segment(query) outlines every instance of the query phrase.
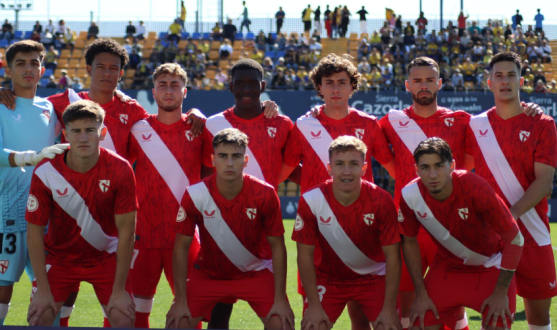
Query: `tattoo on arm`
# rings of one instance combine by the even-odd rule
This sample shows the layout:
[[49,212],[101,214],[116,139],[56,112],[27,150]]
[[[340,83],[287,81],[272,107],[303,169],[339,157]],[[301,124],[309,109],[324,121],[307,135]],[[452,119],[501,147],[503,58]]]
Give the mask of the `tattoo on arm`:
[[514,274],[514,271],[511,271],[502,269],[501,268],[499,277],[496,285],[498,289],[506,290],[509,286],[511,282],[512,278]]

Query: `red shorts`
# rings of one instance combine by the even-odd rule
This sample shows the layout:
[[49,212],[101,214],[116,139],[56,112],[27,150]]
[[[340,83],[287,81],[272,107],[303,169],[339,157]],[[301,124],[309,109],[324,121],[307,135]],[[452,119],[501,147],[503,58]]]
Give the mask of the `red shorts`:
[[[500,271],[496,269],[483,272],[471,273],[446,272],[442,270],[430,269],[425,278],[425,285],[429,296],[435,305],[441,319],[437,320],[431,311],[427,312],[425,318],[425,326],[430,326],[438,324],[444,324],[449,328],[454,329],[458,320],[461,307],[467,307],[480,312],[483,302],[492,294],[499,277]],[[514,318],[516,306],[516,286],[514,278],[513,279],[507,293],[509,304],[509,309]],[[498,327],[504,327],[500,318],[497,324]],[[509,330],[511,326],[511,320],[507,318],[507,323]],[[488,310],[487,307],[483,314],[484,319],[487,316]]]
[[[52,294],[55,302],[65,302],[70,294],[79,290],[80,282],[84,281],[90,283],[93,287],[97,297],[101,305],[107,305],[113,290],[116,268],[116,256],[109,259],[104,263],[89,267],[81,267],[77,266],[73,267],[50,264],[48,254],[46,260],[47,275],[50,288]],[[128,273],[125,289],[131,296],[132,288],[131,277]]]
[[555,262],[552,245],[547,245],[542,247],[536,246],[528,247],[524,247],[520,262],[515,273],[517,288],[517,294],[523,298],[539,300],[551,298],[557,296],[557,287]]
[[274,303],[274,274],[267,270],[263,270],[252,276],[244,278],[228,280],[224,280],[214,279],[210,277],[200,269],[195,268],[188,277],[187,288],[187,301],[191,314],[194,318],[203,317],[207,320],[210,320],[212,310],[216,303],[223,302],[230,302],[239,299],[247,302],[259,317],[266,317]]
[[[364,284],[329,284],[321,279],[317,278],[317,287],[320,300],[323,308],[331,322],[336,322],[340,316],[349,301],[356,301],[360,303],[367,318],[371,322],[375,321],[383,307],[385,291],[385,276],[377,276],[375,282]],[[304,299],[304,314],[309,306],[306,298]]]
[[[132,261],[130,272],[134,290],[134,294],[144,296],[150,296],[155,295],[157,286],[160,280],[161,275],[163,271],[173,293],[174,293],[174,282],[172,264],[173,248],[156,249],[140,248],[134,250],[134,258]],[[188,258],[188,271],[192,271],[193,267],[193,263],[200,249],[199,242],[195,237],[190,247]]]
[[[434,258],[437,251],[437,247],[429,234],[424,230],[420,229],[417,238],[420,250],[422,265],[422,271],[424,276],[428,268],[432,263]],[[402,264],[401,279],[399,289],[399,291],[406,292],[410,292],[414,291],[414,286],[403,258],[402,259]]]

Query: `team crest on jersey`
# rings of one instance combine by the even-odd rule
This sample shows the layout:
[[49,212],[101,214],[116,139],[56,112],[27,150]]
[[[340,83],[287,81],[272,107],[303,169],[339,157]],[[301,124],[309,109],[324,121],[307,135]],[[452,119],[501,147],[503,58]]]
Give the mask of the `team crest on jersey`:
[[39,203],[37,199],[34,195],[30,194],[29,193],[27,204],[27,209],[29,212],[33,212],[37,210],[39,206]]
[[147,142],[151,141],[152,134],[147,135],[143,134],[142,133],[143,142]]
[[398,222],[402,222],[404,221],[404,217],[401,211],[399,209],[398,216]]
[[102,192],[104,193],[108,191],[110,184],[110,180],[99,180],[99,186]]
[[204,212],[204,218],[215,218],[215,216],[214,216],[216,212],[216,210],[214,210],[210,212],[209,212],[206,210],[202,211]]
[[194,138],[194,137],[190,130],[189,130],[185,132],[185,137],[186,135],[187,140],[191,142]]
[[363,129],[355,129],[355,135],[358,139],[363,140],[365,132],[365,130]]
[[14,122],[19,122],[23,121],[21,119],[21,114],[16,115],[18,116],[11,115],[11,116],[14,120]]
[[127,124],[128,122],[128,115],[126,114],[120,114],[119,116],[120,120],[123,124]]
[[420,218],[424,219],[427,218],[427,212],[426,212],[423,214],[421,214],[418,210],[417,213],[420,217]]
[[7,272],[9,264],[9,260],[0,260],[0,274],[3,274]]
[[319,130],[319,131],[315,133],[315,132],[312,131],[310,132],[312,136],[312,139],[321,139],[321,130]]
[[552,284],[551,282],[549,283],[550,289],[555,289],[557,287],[557,283],[556,283],[557,281],[554,281]]
[[462,220],[467,220],[469,215],[469,213],[468,208],[460,208],[459,210],[458,208],[458,213]]
[[326,218],[326,219],[320,216],[319,219],[320,219],[320,223],[326,225],[330,225],[330,220],[331,222],[332,217],[330,217]]
[[299,230],[303,229],[304,225],[304,221],[303,220],[299,214],[297,214],[296,217],[294,229],[295,231],[299,231]]
[[274,127],[267,127],[267,131],[270,137],[273,138],[276,136],[277,129]]
[[50,111],[48,110],[43,110],[42,114],[47,118],[49,123],[50,123],[51,118]]
[[519,136],[519,137],[522,142],[524,142],[529,138],[530,134],[530,132],[526,131],[520,131]]
[[454,125],[454,123],[455,119],[453,118],[446,118],[444,121],[446,125],[446,126],[450,127]]
[[177,217],[176,221],[179,222],[181,222],[185,220],[186,218],[186,213],[183,207],[181,206],[180,206]]
[[399,126],[402,127],[407,127],[409,123],[409,121],[404,122],[404,123],[401,121],[399,121]]
[[250,220],[254,220],[256,217],[257,213],[257,209],[255,208],[246,208],[246,214],[247,216]]
[[373,223],[374,219],[374,215],[373,213],[371,214],[364,214],[363,219],[366,225],[371,226]]
[[68,194],[68,188],[67,186],[64,190],[60,190],[56,189],[56,191],[58,195],[58,197],[68,197],[67,192]]
[[480,134],[480,138],[482,137],[486,137],[486,136],[488,132],[487,128],[485,131],[482,131],[480,128],[479,132]]

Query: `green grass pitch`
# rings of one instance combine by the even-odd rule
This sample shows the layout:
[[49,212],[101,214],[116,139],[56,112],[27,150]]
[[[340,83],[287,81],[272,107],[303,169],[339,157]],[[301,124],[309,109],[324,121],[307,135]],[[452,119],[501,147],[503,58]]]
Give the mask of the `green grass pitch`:
[[[102,327],[102,315],[100,306],[90,284],[82,283],[75,309],[70,320],[70,326],[93,327]],[[302,316],[302,302],[300,297],[297,293],[296,268],[296,246],[290,238],[295,221],[285,220],[284,223],[286,232],[285,239],[288,255],[288,279],[287,292],[296,317],[296,328],[300,329],[300,323]],[[27,325],[26,319],[31,285],[24,274],[21,281],[15,285],[10,311],[5,324],[10,325]],[[172,301],[172,295],[167,282],[163,277],[159,285],[151,318],[151,328],[164,328],[166,314]],[[231,329],[264,329],[260,321],[247,303],[240,301],[235,305],[231,320]],[[517,296],[517,309],[513,329],[522,330],[528,329],[525,317],[522,299]],[[479,314],[471,310],[467,310],[470,329],[480,329],[480,319]],[[334,329],[351,329],[346,310],[335,325]],[[553,302],[551,310],[551,323],[557,326],[557,303]],[[557,247],[557,224],[551,224],[552,240]]]

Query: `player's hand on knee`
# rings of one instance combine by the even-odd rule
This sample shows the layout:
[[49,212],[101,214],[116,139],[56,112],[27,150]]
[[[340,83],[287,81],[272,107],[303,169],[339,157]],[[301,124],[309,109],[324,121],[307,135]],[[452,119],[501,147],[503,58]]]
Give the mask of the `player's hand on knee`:
[[191,132],[194,137],[195,137],[199,136],[202,132],[204,127],[205,127],[205,123],[207,119],[200,110],[196,108],[191,108],[186,114],[186,123],[192,125]]
[[419,319],[419,326],[421,330],[425,330],[425,316],[427,311],[431,310],[436,318],[439,319],[439,315],[435,305],[431,299],[425,294],[422,295],[418,295],[414,301],[411,308],[410,313],[410,323],[409,328],[413,327],[416,320]]
[[306,311],[301,323],[302,330],[319,330],[321,322],[322,324],[324,321],[328,329],[330,329],[333,327],[333,323],[330,321],[328,316],[324,310],[321,306],[310,306]]
[[381,325],[383,330],[401,330],[402,326],[399,315],[396,310],[397,309],[391,308],[393,309],[384,309],[382,310],[373,324],[373,329],[375,330],[380,329]]
[[266,100],[261,103],[262,108],[263,106],[264,112],[264,116],[267,118],[271,119],[276,117],[279,113],[279,109],[278,104],[271,100]]
[[13,91],[11,89],[7,88],[0,88],[0,104],[4,104],[7,108],[11,110],[15,110],[16,103],[15,100],[15,95]]
[[538,104],[530,102],[530,103],[521,102],[521,104],[524,109],[524,111],[525,115],[533,117],[543,114],[544,112],[543,110]]
[[287,299],[282,300],[274,303],[274,304],[265,319],[265,322],[268,323],[273,315],[278,316],[281,320],[283,330],[291,329],[295,329],[294,314],[289,303]]
[[30,326],[37,326],[40,319],[45,311],[52,309],[53,316],[54,314],[55,316],[58,312],[56,304],[52,295],[50,291],[38,289],[33,295],[28,311],[27,320]]
[[497,328],[497,322],[500,317],[503,324],[504,329],[509,329],[506,317],[512,320],[512,316],[508,306],[509,306],[509,302],[506,293],[499,293],[496,291],[483,302],[480,313],[484,314],[483,313],[486,308],[488,308],[488,312],[486,317],[482,321],[482,327],[489,330]]
[[132,98],[121,91],[120,90],[116,90],[115,92],[115,96],[123,103],[125,103],[134,99]]
[[120,290],[118,291],[114,291],[110,297],[109,302],[107,306],[107,316],[109,316],[113,308],[117,310],[133,321],[135,321],[135,304],[133,300],[128,292],[124,290]]
[[174,301],[172,304],[170,309],[166,316],[166,323],[165,328],[179,328],[179,323],[182,318],[187,318],[189,324],[193,323],[192,322],[192,316],[188,306],[186,302],[180,301]]

